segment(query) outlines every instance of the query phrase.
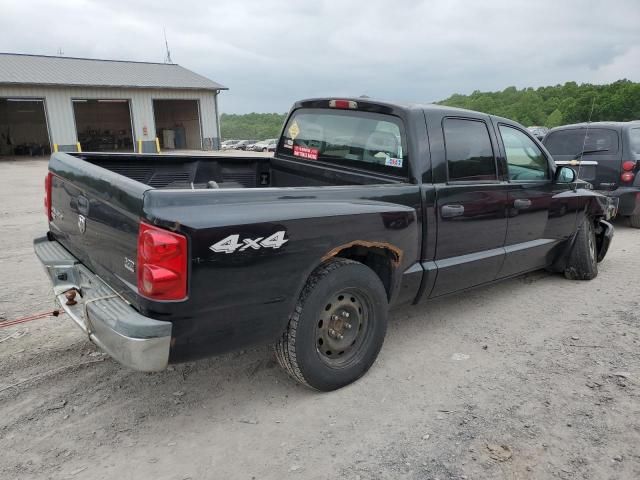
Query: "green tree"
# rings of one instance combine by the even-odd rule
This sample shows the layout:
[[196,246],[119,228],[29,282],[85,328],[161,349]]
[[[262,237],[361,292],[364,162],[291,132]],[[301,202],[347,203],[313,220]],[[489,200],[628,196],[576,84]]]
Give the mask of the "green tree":
[[555,109],[547,118],[544,124],[548,127],[551,128],[562,125],[563,123],[563,116],[561,111],[557,109]]
[[567,82],[563,85],[518,89],[512,85],[499,92],[482,92],[477,90],[469,95],[456,94],[438,103],[503,116],[517,121],[527,126],[540,125],[551,127],[566,123],[586,122],[591,117],[591,121],[627,121],[640,118],[640,84],[624,79],[607,85],[579,84],[575,82]]
[[263,140],[269,138],[274,138],[279,136],[286,115],[275,113],[252,113],[243,115],[233,114],[222,114],[220,118],[221,134],[223,140],[230,139],[248,139]]

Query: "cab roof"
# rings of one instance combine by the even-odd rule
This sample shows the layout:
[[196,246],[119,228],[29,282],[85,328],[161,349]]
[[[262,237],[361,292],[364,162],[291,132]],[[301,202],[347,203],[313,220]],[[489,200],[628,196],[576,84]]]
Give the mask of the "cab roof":
[[320,107],[320,104],[333,100],[340,100],[353,101],[363,105],[369,104],[375,106],[387,107],[393,110],[436,112],[447,114],[463,116],[470,113],[484,115],[486,115],[492,118],[506,123],[517,124],[514,120],[477,111],[455,107],[429,103],[388,101],[367,97],[317,97],[301,100],[295,103],[293,108],[310,107]]

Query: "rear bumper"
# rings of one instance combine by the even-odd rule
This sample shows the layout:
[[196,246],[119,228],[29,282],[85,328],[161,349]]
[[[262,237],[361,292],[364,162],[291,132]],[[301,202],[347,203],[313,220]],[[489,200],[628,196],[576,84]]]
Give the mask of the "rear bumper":
[[601,191],[599,192],[607,196],[618,200],[618,215],[625,216],[636,215],[640,215],[640,187],[620,187],[615,190],[609,191]]
[[[169,358],[172,324],[143,316],[102,280],[86,268],[57,241],[44,237],[34,240],[34,251],[42,263],[53,284],[53,291],[60,306],[87,335],[90,340],[121,364],[138,371],[158,371],[166,368]],[[75,305],[69,305],[65,293],[75,289],[78,293]]]

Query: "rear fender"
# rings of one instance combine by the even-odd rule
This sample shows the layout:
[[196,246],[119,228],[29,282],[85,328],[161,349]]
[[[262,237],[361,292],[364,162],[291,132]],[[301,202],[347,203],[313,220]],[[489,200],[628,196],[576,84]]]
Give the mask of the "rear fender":
[[[175,339],[174,359],[195,358],[277,339],[285,329],[299,295],[313,270],[328,259],[348,252],[357,255],[366,249],[384,252],[395,268],[389,279],[391,299],[397,296],[402,275],[419,259],[422,231],[417,209],[385,199],[419,199],[417,187],[410,185],[385,185],[384,189],[369,186],[274,189],[258,189],[201,191],[195,190],[151,190],[145,194],[145,219],[157,225],[176,228],[191,239],[189,298],[179,311],[165,312],[172,317],[174,328],[172,332]],[[278,234],[283,243],[277,245],[265,244],[266,239]],[[371,199],[379,189],[381,201]],[[153,304],[154,312],[163,307]]]

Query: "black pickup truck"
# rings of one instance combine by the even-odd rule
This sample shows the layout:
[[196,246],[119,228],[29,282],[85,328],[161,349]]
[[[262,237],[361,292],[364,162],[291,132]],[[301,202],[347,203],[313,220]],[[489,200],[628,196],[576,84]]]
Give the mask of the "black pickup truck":
[[49,232],[33,244],[52,281],[58,301],[91,340],[122,364],[141,371],[162,370],[168,363],[190,360],[258,343],[275,343],[276,358],[295,379],[318,390],[333,390],[356,380],[373,364],[384,341],[389,306],[423,301],[544,268],[563,273],[570,279],[593,279],[613,236],[610,200],[579,183],[571,168],[557,168],[545,148],[516,122],[480,113],[431,105],[406,105],[361,99],[326,99],[301,100],[291,109],[273,157],[203,156],[67,153],[52,154],[45,184]]

